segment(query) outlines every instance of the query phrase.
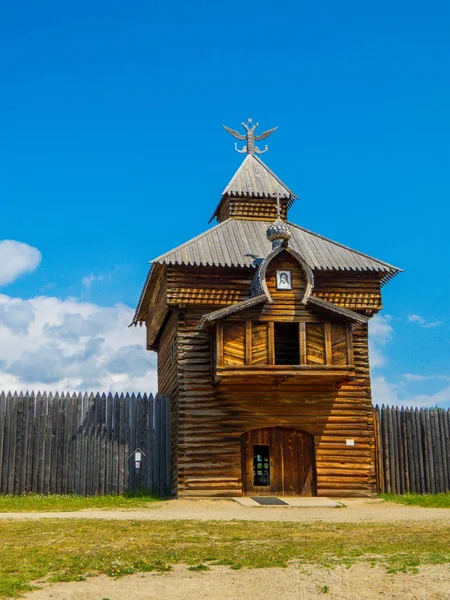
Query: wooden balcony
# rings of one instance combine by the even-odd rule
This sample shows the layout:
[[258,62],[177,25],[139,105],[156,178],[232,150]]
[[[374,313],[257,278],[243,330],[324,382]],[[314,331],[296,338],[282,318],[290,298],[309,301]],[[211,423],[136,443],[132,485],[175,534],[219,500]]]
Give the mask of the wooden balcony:
[[269,385],[277,386],[287,382],[301,383],[320,382],[326,385],[340,384],[355,377],[355,370],[353,358],[352,333],[350,325],[312,321],[287,323],[239,321],[218,322],[213,337],[213,381],[216,385],[222,382],[241,384],[260,382]]

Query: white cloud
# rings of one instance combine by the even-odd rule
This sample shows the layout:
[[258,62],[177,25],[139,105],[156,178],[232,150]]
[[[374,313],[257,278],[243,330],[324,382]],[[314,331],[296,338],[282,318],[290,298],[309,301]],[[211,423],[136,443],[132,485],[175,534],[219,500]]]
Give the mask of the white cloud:
[[398,386],[389,382],[382,376],[372,377],[371,385],[372,387],[372,401],[374,405],[400,405],[401,403],[398,396]]
[[91,274],[82,278],[82,285],[86,287],[88,289],[90,288],[91,284],[97,281],[102,281],[106,278],[105,277],[104,275],[95,275],[91,273]]
[[384,348],[388,342],[392,338],[393,328],[390,323],[392,319],[389,315],[380,315],[378,314],[369,321],[369,348],[370,364],[372,368],[377,368],[383,366],[385,363]]
[[421,327],[426,328],[433,328],[442,325],[442,321],[427,321],[426,319],[419,315],[415,314],[410,314],[412,315],[408,315],[408,321],[411,322],[419,324]]
[[[428,408],[436,406],[446,408],[450,408],[450,384],[433,394],[415,394],[406,390],[403,385],[389,381],[383,376],[372,377],[372,397],[374,405],[387,405],[391,406],[420,407]],[[436,376],[437,379],[449,380],[448,376]],[[422,379],[411,378],[410,381],[416,382]],[[423,379],[428,379],[433,378],[424,376]]]
[[0,390],[18,389],[58,391],[81,390],[131,392],[156,392],[156,355],[145,350],[145,332],[143,328],[128,327],[133,315],[133,309],[120,303],[110,307],[101,307],[96,304],[69,299],[64,301],[54,297],[42,296],[26,300],[0,294]]
[[4,240],[0,242],[0,285],[5,285],[11,283],[23,274],[31,272],[36,269],[41,261],[41,253],[36,248],[24,243],[12,240]]
[[[429,375],[407,373],[396,377],[398,382],[389,381],[384,375],[374,375],[371,379],[373,405],[405,406],[410,407],[430,407],[434,406],[449,407],[450,403],[450,384],[434,394],[416,394],[408,390],[408,385],[424,381],[439,380],[448,382],[450,379],[449,375]],[[376,315],[369,323],[370,364],[372,368],[382,367],[386,361],[384,353],[386,344],[391,340],[394,330],[390,323],[392,318],[388,316]],[[426,326],[426,320],[424,325],[417,314],[417,319],[409,319],[413,322],[418,322],[421,326]]]
[[427,375],[408,373],[404,373],[403,377],[406,381],[413,382],[431,380],[439,380],[450,381],[450,376],[444,375]]
[[404,403],[406,406],[421,407],[444,407],[448,408],[450,404],[450,386],[446,386],[435,394],[429,394],[431,395],[423,394],[416,395],[406,398]]

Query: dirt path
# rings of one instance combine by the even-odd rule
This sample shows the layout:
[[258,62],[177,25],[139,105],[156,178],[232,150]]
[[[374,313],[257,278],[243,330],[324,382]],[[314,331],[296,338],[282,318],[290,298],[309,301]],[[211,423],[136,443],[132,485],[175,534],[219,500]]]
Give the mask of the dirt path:
[[450,523],[450,510],[413,507],[384,502],[379,500],[361,499],[341,499],[345,506],[342,508],[244,507],[230,500],[174,500],[152,504],[148,508],[137,510],[85,510],[76,512],[20,513],[0,513],[0,520],[7,519],[83,519],[140,520],[237,520],[283,522],[305,522],[320,521],[332,523],[415,521],[438,521]]
[[327,598],[334,600],[373,600],[377,599],[420,600],[450,600],[450,570],[443,566],[429,566],[421,568],[418,574],[388,574],[385,568],[354,565],[350,568],[340,567],[330,570],[311,567],[280,569],[246,569],[235,571],[225,567],[215,567],[205,572],[191,572],[184,566],[176,566],[172,572],[163,574],[136,574],[115,580],[105,576],[89,578],[85,582],[54,584],[24,595],[30,600],[232,600],[323,600]]

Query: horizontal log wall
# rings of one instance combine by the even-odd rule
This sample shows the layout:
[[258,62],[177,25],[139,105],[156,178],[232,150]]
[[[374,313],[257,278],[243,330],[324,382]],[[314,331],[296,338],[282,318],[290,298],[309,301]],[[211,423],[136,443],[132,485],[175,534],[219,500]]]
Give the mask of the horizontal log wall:
[[[170,266],[167,270],[167,305],[174,307],[180,305],[195,305],[226,306],[245,299],[249,297],[249,289],[256,270],[249,268]],[[313,295],[324,299],[343,307],[355,310],[370,310],[377,311],[382,308],[379,274],[370,275],[357,273],[346,272],[344,279],[340,273],[330,273],[326,271],[315,271]],[[298,264],[294,264],[294,269],[298,271]]]
[[[170,402],[161,396],[82,394],[0,394],[0,494],[40,493],[75,494],[83,496],[145,491],[164,497],[170,490]],[[133,451],[139,447],[144,454],[140,471],[135,470]]]
[[313,295],[340,306],[354,310],[368,309],[376,312],[382,309],[382,302],[380,284],[381,274],[375,273],[372,275],[365,273],[352,273],[346,272],[344,277],[341,272],[315,271],[314,276],[314,288]]
[[[262,203],[260,199],[254,199],[247,197],[226,197],[221,202],[218,210],[217,219],[219,223],[231,218],[259,220],[273,222],[277,217],[277,207],[275,199],[266,199]],[[288,209],[287,207],[288,201],[282,198],[280,202],[281,214],[281,218],[286,221]]]
[[376,442],[377,492],[382,493],[403,494],[408,492],[420,494],[446,492],[450,490],[450,410],[436,409],[413,409],[384,406],[374,408]]
[[178,467],[178,450],[177,446],[178,436],[178,415],[179,411],[178,400],[178,337],[177,333],[178,319],[178,312],[172,312],[160,337],[158,344],[158,390],[161,395],[170,398],[171,406],[171,428],[172,432],[171,439],[167,441],[171,448],[171,494],[176,495]]
[[[242,385],[221,384],[214,388],[211,379],[211,348],[209,331],[195,328],[205,310],[200,308],[186,310],[183,320],[179,322],[179,387],[178,492],[180,496],[198,495],[237,496],[242,493],[241,462],[241,435],[251,429],[280,425],[300,429],[312,434],[315,440],[318,496],[371,496],[375,489],[373,418],[370,391],[367,337],[367,326],[358,326],[353,332],[354,358],[356,373],[355,380],[345,383],[338,389],[331,383],[326,383],[320,378],[295,379],[279,385],[274,381],[267,385],[253,378]],[[348,438],[354,439],[354,446],[345,445]]]
[[247,268],[236,268],[198,267],[179,266],[168,268],[167,281],[167,302],[169,306],[187,305],[196,305],[227,306],[248,298],[250,288],[254,274],[254,270]]

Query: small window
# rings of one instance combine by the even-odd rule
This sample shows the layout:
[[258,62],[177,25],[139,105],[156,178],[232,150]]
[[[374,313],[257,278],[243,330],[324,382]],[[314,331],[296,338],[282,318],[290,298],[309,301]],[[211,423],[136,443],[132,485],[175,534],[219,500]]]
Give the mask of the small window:
[[270,486],[270,454],[268,445],[255,445],[253,448],[253,486]]
[[274,325],[275,351],[275,365],[300,365],[299,333],[299,328],[298,323],[287,323],[275,322]]

